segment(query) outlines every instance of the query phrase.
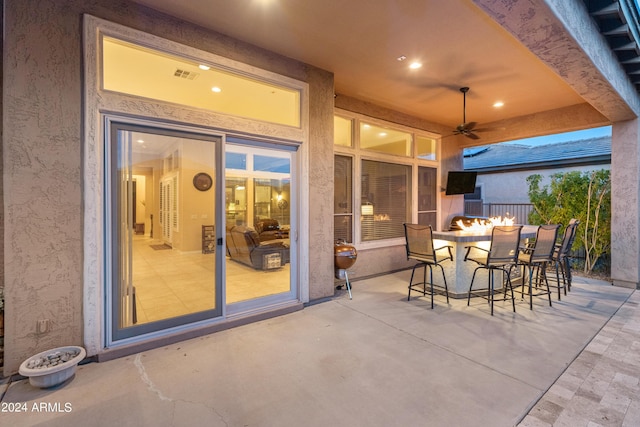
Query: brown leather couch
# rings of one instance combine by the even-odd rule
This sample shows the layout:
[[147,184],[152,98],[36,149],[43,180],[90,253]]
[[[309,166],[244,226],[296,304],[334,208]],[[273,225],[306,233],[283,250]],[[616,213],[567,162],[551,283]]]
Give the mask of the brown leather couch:
[[278,268],[288,263],[290,259],[289,248],[289,243],[288,239],[273,240],[261,242],[258,233],[254,229],[244,226],[228,226],[226,232],[226,242],[227,252],[231,259],[237,262],[243,263],[256,269],[264,270]]
[[280,230],[280,226],[278,220],[270,218],[261,218],[255,220],[254,224],[255,230],[258,234],[260,242],[286,238],[285,234]]

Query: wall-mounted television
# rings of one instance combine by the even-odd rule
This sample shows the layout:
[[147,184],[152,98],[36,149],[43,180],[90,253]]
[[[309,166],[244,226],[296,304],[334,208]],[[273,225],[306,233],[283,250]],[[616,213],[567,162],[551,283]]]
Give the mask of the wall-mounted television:
[[476,182],[477,172],[467,171],[449,171],[448,174],[447,184],[445,194],[448,195],[454,195],[474,193]]

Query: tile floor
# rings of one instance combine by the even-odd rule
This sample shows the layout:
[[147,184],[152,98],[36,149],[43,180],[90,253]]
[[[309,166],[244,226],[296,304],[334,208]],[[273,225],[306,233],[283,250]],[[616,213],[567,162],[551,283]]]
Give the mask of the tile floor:
[[[134,236],[133,249],[133,279],[136,290],[137,314],[138,324],[164,319],[214,308],[215,278],[215,254],[203,254],[199,252],[182,253],[171,249],[156,250],[151,246],[162,243],[147,236]],[[290,286],[289,275],[290,271],[289,264],[277,270],[260,271],[226,258],[227,285],[226,294],[227,305],[256,298],[288,291]]]
[[519,425],[523,427],[539,427],[560,426],[575,427],[620,426],[625,427],[640,426],[640,293],[636,291],[626,302],[550,388]]

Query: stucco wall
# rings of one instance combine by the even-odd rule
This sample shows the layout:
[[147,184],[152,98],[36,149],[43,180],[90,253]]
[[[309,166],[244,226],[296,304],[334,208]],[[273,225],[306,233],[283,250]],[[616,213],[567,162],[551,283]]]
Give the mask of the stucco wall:
[[333,147],[333,77],[317,73],[310,77],[310,116],[316,118],[310,122],[310,138],[309,165],[309,191],[304,195],[307,199],[309,222],[309,242],[300,241],[301,245],[308,244],[310,248],[309,253],[309,299],[312,300],[334,295],[333,266],[334,261],[333,256],[333,188],[334,170]]
[[548,185],[550,181],[550,176],[555,173],[561,173],[573,171],[578,171],[583,172],[603,169],[610,170],[610,165],[597,165],[589,167],[570,167],[554,169],[531,170],[504,172],[499,172],[488,174],[478,174],[476,184],[482,186],[482,195],[483,203],[530,203],[528,195],[528,190],[529,186],[526,180],[528,176],[535,174],[540,174],[543,178],[541,185]]
[[639,148],[640,136],[640,122],[635,120],[613,124],[612,133],[612,163],[614,167],[612,171],[612,204],[611,249],[612,257],[611,274],[614,284],[627,287],[636,288],[640,286],[640,230],[639,220],[640,200],[640,152]]
[[[81,67],[79,15],[71,13],[62,13],[62,2],[27,1],[23,2],[5,2],[5,24],[3,73],[4,131],[3,148],[4,152],[3,171],[5,187],[5,274],[6,296],[5,327],[5,373],[13,373],[24,357],[44,349],[64,344],[81,344],[82,236],[81,184],[80,176],[81,154],[80,73]],[[36,322],[41,319],[51,319],[50,332],[37,333]]]
[[[82,14],[89,14],[309,83],[311,97],[310,112],[309,162],[314,165],[309,187],[302,191],[313,196],[314,209],[309,214],[310,226],[309,258],[314,262],[309,262],[310,294],[313,299],[333,294],[332,233],[327,233],[327,228],[332,222],[332,195],[328,188],[333,176],[332,135],[333,78],[330,73],[271,53],[207,30],[177,20],[135,4],[124,1],[100,0],[26,0],[18,2],[5,2],[5,27],[3,74],[4,131],[5,239],[6,326],[5,331],[5,374],[14,373],[24,358],[44,349],[61,345],[82,344],[83,325],[82,310],[83,286],[83,225],[82,196],[83,186],[92,184],[82,182],[82,91],[83,85]],[[36,333],[36,322],[40,319],[51,319],[51,327],[47,333]]]

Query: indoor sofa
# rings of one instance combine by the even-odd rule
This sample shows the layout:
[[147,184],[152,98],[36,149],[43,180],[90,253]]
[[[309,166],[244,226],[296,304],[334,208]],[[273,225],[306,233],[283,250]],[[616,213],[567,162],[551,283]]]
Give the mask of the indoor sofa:
[[242,263],[257,269],[264,270],[278,268],[288,263],[290,258],[289,251],[289,239],[270,240],[261,242],[258,233],[254,229],[244,226],[228,226],[226,232],[226,241],[227,253],[232,260]]

